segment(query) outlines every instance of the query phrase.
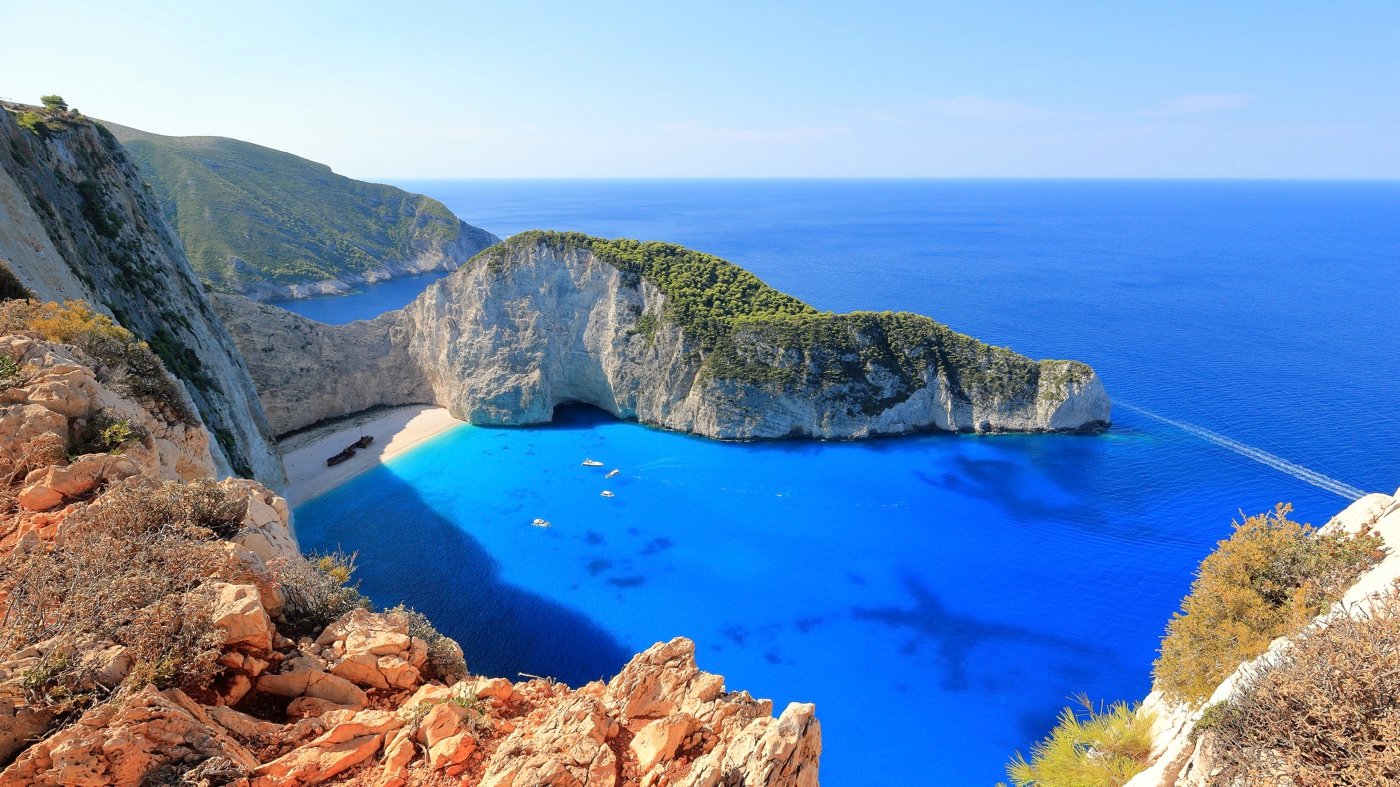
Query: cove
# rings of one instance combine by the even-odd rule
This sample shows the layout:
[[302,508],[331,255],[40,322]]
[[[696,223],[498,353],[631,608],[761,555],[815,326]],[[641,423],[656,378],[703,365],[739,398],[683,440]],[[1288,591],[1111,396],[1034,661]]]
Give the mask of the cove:
[[[404,600],[462,643],[473,672],[514,676],[521,671],[575,683],[611,676],[636,650],[679,635],[697,640],[700,666],[761,697],[817,703],[825,741],[822,776],[828,784],[908,784],[938,772],[948,784],[992,783],[1009,753],[1044,733],[1070,694],[1133,699],[1145,694],[1158,635],[1187,586],[1197,560],[1224,531],[1237,507],[1275,499],[1278,483],[1228,451],[1205,448],[1190,434],[1156,430],[1151,421],[1125,412],[1111,434],[1098,436],[926,436],[843,443],[800,441],[723,443],[622,423],[589,408],[561,409],[554,425],[534,428],[458,427],[296,509],[296,528],[304,550],[357,549],[363,590],[385,607]],[[1297,482],[1294,497],[1315,502],[1319,491]],[[604,461],[602,468],[583,467],[584,457]],[[537,516],[553,523],[548,529],[530,526]]]

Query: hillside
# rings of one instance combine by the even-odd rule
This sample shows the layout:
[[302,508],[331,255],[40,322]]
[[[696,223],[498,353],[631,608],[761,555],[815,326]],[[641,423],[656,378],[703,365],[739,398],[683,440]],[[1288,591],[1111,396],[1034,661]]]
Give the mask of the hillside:
[[386,185],[366,183],[335,174],[328,166],[268,148],[224,137],[165,137],[115,124],[106,124],[140,166],[201,279],[211,289],[262,299],[342,292],[354,284],[432,270],[450,270],[498,240],[494,235],[460,221],[438,201]]

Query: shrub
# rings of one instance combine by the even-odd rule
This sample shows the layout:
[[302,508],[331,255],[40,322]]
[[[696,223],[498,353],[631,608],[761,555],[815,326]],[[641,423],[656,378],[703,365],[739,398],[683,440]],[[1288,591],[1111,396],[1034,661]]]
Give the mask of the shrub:
[[1253,516],[1236,523],[1233,534],[1202,562],[1190,592],[1168,626],[1154,670],[1156,684],[1171,701],[1196,703],[1203,702],[1238,665],[1262,653],[1274,638],[1296,631],[1339,599],[1357,576],[1382,556],[1379,536],[1317,535],[1311,526],[1288,520],[1291,506],[1280,503],[1273,512]]
[[1359,785],[1394,784],[1400,777],[1400,635],[1400,599],[1393,591],[1367,612],[1339,616],[1298,636],[1277,658],[1250,673],[1236,695],[1216,713],[1203,738],[1220,770],[1214,783],[1252,785]]
[[74,299],[60,303],[30,300],[0,300],[0,334],[34,332],[46,340],[73,345],[99,362],[101,367],[96,370],[99,379],[134,397],[146,397],[167,410],[171,418],[187,423],[196,423],[196,417],[187,406],[177,384],[148,345],[107,316],[92,310],[86,303]]
[[211,515],[211,484],[161,483],[138,477],[114,485],[104,496],[67,516],[62,542],[21,546],[0,561],[0,596],[5,597],[4,627],[0,629],[0,659],[30,645],[57,637],[56,660],[30,679],[34,688],[52,701],[95,698],[100,690],[80,666],[61,661],[63,653],[106,641],[126,646],[135,663],[127,682],[198,688],[212,675],[214,652],[208,610],[187,594],[209,580],[246,581],[247,568],[231,560],[209,524],[217,524],[223,514]]
[[68,110],[68,104],[61,96],[54,94],[41,96],[41,102],[48,111],[55,112],[63,112]]
[[1018,751],[1007,766],[1008,777],[1016,787],[1116,787],[1125,783],[1147,766],[1152,746],[1151,728],[1153,716],[1121,702],[1097,711],[1086,695],[1076,699],[1081,708],[1063,708],[1056,726],[1048,737],[1033,746],[1029,763]]
[[423,640],[428,647],[427,672],[426,678],[435,678],[449,684],[464,677],[468,670],[460,647],[455,641],[439,632],[425,615],[401,603],[387,612],[403,615],[408,620],[410,636]]
[[19,364],[15,361],[7,356],[0,355],[0,390],[6,389],[17,386],[22,384],[22,370]]
[[345,614],[357,608],[370,609],[370,602],[358,589],[358,582],[350,584],[355,567],[356,553],[335,552],[294,558],[274,558],[269,565],[276,580],[281,583],[287,598],[284,614],[294,636],[314,635]]
[[29,299],[33,297],[33,293],[28,289],[5,261],[0,258],[0,301],[16,299]]

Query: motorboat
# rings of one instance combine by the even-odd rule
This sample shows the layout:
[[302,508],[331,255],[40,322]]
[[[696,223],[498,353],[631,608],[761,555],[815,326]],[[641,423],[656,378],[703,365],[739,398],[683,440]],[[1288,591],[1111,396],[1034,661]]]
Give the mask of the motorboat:
[[604,490],[601,492],[601,496],[606,498],[610,498],[614,497],[614,493],[608,490]]
[[537,518],[533,520],[532,525],[536,527],[547,528],[551,526],[551,523],[547,520],[541,518]]
[[590,467],[601,467],[605,463],[590,458],[586,458],[582,463],[583,466]]
[[605,474],[605,479],[609,479],[613,478],[619,474],[620,470],[618,469],[614,469]]

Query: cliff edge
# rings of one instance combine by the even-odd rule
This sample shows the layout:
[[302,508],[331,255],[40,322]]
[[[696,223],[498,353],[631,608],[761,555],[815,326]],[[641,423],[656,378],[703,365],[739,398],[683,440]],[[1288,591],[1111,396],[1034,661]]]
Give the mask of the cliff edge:
[[44,300],[83,299],[144,339],[185,387],[214,438],[213,457],[221,472],[253,477],[277,488],[285,482],[279,456],[252,382],[238,350],[213,311],[182,250],[138,171],[115,138],[100,125],[70,112],[57,112],[7,103],[0,112],[0,257],[30,293]]
[[[824,313],[773,289],[732,263],[671,244],[604,240],[573,233],[528,232],[493,246],[429,289],[405,309],[345,326],[327,326],[241,299],[216,296],[214,303],[246,357],[275,432],[287,432],[375,404],[437,403],[465,421],[484,424],[547,423],[559,404],[587,403],[627,420],[723,439],[791,437],[852,438],[933,430],[956,432],[1092,431],[1109,425],[1111,404],[1095,372],[1075,361],[1036,361],[957,333],[927,317],[906,313]],[[394,376],[372,370],[396,368]]]

